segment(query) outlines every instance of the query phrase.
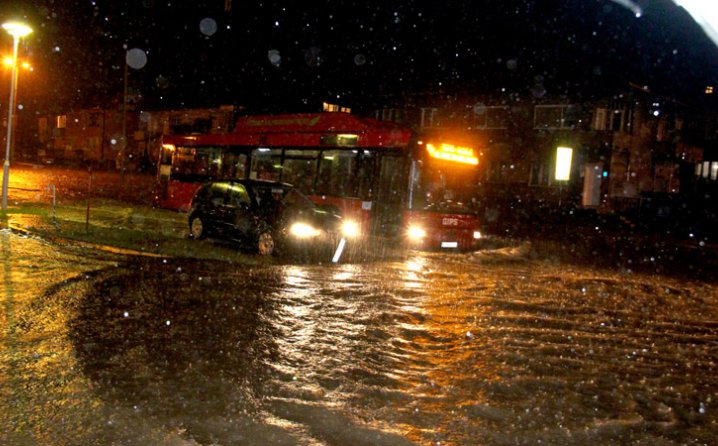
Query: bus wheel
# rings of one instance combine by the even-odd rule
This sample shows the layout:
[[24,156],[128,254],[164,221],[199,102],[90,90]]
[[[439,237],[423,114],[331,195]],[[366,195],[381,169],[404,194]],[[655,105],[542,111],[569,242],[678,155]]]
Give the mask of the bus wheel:
[[266,231],[262,231],[259,235],[257,245],[257,249],[259,254],[265,256],[271,255],[275,249],[275,242],[273,237],[271,233]]
[[206,230],[205,225],[203,221],[200,217],[193,217],[190,222],[190,237],[198,240],[203,239],[206,235]]

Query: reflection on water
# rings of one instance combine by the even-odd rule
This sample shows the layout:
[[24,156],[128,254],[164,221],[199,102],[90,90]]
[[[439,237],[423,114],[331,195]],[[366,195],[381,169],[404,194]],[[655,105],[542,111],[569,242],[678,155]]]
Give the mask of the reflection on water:
[[[61,383],[55,382],[55,394],[74,395],[75,408],[64,413],[73,420],[95,420],[65,434],[67,440],[55,444],[162,444],[243,445],[248,444],[355,445],[674,444],[717,444],[718,366],[718,295],[714,285],[606,271],[593,271],[528,257],[525,247],[456,255],[416,253],[395,261],[366,264],[240,266],[232,263],[142,259],[111,267],[55,290],[36,303],[32,314],[49,321],[48,313],[63,315],[57,338],[38,341],[38,346],[54,345],[68,364]],[[34,439],[60,430],[48,427],[46,411],[37,408]],[[27,318],[26,335],[40,329]]]

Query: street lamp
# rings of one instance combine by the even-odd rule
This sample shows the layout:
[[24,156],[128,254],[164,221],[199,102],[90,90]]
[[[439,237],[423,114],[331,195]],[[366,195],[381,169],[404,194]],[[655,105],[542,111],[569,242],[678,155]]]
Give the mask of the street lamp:
[[6,152],[3,170],[2,195],[2,210],[7,210],[7,201],[9,178],[9,172],[10,162],[9,162],[12,137],[13,123],[12,123],[15,106],[15,100],[17,84],[17,57],[19,40],[32,32],[31,28],[19,22],[8,22],[1,25],[9,34],[13,36],[13,46],[12,67],[10,96],[8,110]]

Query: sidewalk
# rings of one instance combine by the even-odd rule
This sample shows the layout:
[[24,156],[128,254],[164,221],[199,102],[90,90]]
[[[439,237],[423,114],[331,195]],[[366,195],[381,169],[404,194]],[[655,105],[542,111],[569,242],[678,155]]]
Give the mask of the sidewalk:
[[235,249],[211,243],[199,243],[188,238],[186,214],[147,206],[131,204],[109,199],[95,199],[88,203],[76,202],[56,206],[54,210],[51,204],[33,201],[17,201],[11,204],[5,212],[0,211],[0,229],[10,229],[14,231],[29,233],[59,243],[71,243],[113,252],[140,255],[235,260],[239,257],[247,257]]

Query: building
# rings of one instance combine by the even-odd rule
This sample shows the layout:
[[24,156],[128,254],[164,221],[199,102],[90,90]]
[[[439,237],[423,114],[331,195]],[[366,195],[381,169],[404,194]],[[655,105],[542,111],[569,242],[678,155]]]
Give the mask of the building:
[[[689,106],[654,94],[644,88],[633,87],[610,98],[578,102],[567,97],[527,97],[509,96],[504,98],[419,95],[397,100],[405,106],[380,109],[375,114],[378,119],[395,121],[414,128],[421,135],[439,131],[461,133],[482,153],[482,194],[485,201],[513,209],[538,208],[554,209],[586,208],[612,212],[634,210],[661,199],[686,196],[695,192],[699,180],[717,179],[718,163],[704,161],[706,143],[704,127],[705,116]],[[571,154],[565,178],[556,175],[563,154]]]
[[119,109],[90,108],[72,111],[62,114],[40,117],[38,121],[38,137],[41,144],[38,156],[42,161],[106,168],[114,168],[141,169],[154,162],[159,151],[160,138],[164,134],[209,133],[222,133],[230,130],[234,122],[234,106],[221,106],[216,108],[166,110],[143,110],[129,109],[125,112]]

